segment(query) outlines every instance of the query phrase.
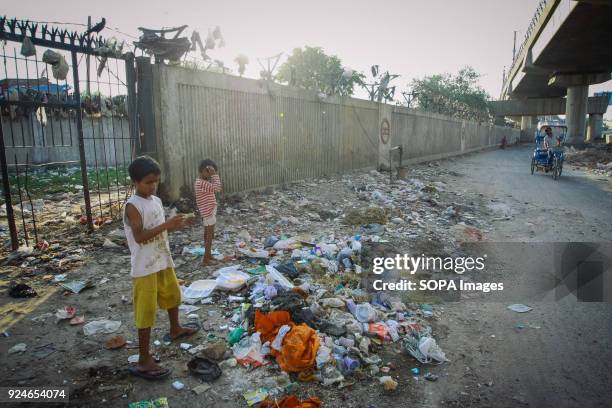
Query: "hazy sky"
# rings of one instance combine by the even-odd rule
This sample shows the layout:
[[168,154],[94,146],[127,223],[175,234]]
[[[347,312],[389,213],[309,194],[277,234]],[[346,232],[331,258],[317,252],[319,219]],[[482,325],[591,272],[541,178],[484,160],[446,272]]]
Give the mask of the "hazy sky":
[[[466,65],[470,65],[483,75],[481,86],[494,97],[499,96],[503,68],[511,63],[514,30],[522,30],[517,36],[517,49],[539,0],[383,0],[379,1],[347,0],[326,0],[292,1],[288,0],[178,1],[165,0],[49,1],[20,0],[3,3],[2,12],[8,16],[41,21],[86,22],[89,14],[96,23],[103,15],[107,20],[107,26],[134,36],[139,36],[138,26],[153,28],[189,25],[187,36],[194,29],[198,30],[204,39],[209,28],[220,25],[227,47],[208,52],[211,57],[222,60],[226,65],[235,70],[234,58],[240,53],[246,54],[250,60],[245,76],[258,78],[260,69],[256,57],[267,57],[281,52],[290,53],[293,48],[306,45],[320,46],[328,53],[337,55],[345,65],[357,70],[367,72],[372,64],[379,64],[381,68],[402,75],[395,83],[403,89],[412,78],[444,72],[454,72]],[[590,92],[612,89],[612,80],[605,84],[590,87]],[[114,34],[119,38],[128,38],[105,29],[104,35]]]

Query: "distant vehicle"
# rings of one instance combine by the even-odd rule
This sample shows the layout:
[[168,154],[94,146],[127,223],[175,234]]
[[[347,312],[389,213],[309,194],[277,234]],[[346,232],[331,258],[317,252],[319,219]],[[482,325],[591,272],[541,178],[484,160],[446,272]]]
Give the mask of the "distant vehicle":
[[[562,145],[566,138],[567,134],[567,127],[564,122],[558,121],[544,121],[539,122],[535,137],[535,146],[531,162],[531,174],[533,175],[535,170],[547,172],[552,172],[553,178],[555,180],[559,179],[562,173],[563,165],[565,154]],[[553,138],[558,143],[546,149],[543,144],[544,143],[545,131],[548,127],[551,129]]]

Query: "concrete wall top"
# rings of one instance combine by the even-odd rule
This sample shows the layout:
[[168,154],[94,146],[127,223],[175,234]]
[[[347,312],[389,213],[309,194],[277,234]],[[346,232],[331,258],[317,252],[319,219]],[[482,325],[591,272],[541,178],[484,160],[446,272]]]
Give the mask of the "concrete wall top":
[[341,105],[351,105],[358,108],[378,110],[380,103],[349,97],[345,97],[333,95],[320,98],[316,92],[301,89],[266,81],[239,77],[238,76],[207,71],[197,70],[181,67],[169,66],[161,64],[155,64],[153,69],[158,71],[158,75],[160,74],[176,83],[183,83],[191,85],[253,94],[288,97],[302,100],[302,101],[318,103],[327,103]]

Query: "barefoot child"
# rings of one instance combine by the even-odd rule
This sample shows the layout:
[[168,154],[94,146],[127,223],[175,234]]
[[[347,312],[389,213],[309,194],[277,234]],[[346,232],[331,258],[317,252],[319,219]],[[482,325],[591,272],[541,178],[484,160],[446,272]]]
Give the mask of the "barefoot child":
[[155,194],[159,183],[161,171],[157,162],[148,156],[137,157],[130,165],[128,171],[135,188],[135,194],[126,202],[124,216],[124,227],[131,254],[131,273],[133,288],[133,304],[136,327],[138,331],[139,347],[139,360],[136,366],[130,368],[130,372],[134,375],[148,379],[157,379],[167,377],[172,371],[156,364],[149,351],[151,329],[155,322],[157,306],[168,311],[170,323],[170,331],[168,335],[170,341],[194,334],[200,327],[186,325],[181,327],[178,315],[181,295],[174,269],[174,265],[169,248],[168,233],[190,224],[181,214],[166,221],[161,201]]
[[203,220],[204,230],[205,252],[203,262],[204,265],[211,265],[215,263],[212,257],[212,242],[214,235],[214,229],[216,222],[217,205],[216,200],[215,193],[221,191],[221,181],[217,173],[217,166],[211,159],[206,159],[201,162],[199,166],[199,177],[196,179],[194,187],[197,207]]

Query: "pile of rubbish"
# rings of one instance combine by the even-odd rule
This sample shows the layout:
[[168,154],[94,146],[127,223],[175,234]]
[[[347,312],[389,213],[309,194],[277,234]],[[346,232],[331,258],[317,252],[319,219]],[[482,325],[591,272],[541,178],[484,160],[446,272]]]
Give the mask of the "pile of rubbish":
[[595,146],[580,150],[578,150],[573,147],[570,148],[566,155],[566,160],[567,162],[584,170],[587,170],[600,175],[608,175],[612,174],[612,151],[609,146],[603,145],[599,146]]
[[[227,304],[232,313],[227,330],[227,341],[236,364],[251,370],[264,366],[275,365],[281,370],[301,382],[317,381],[324,386],[344,386],[369,377],[378,378],[386,390],[393,390],[398,384],[388,373],[389,369],[378,354],[392,343],[422,364],[442,363],[448,360],[437,344],[428,321],[434,316],[430,308],[416,307],[412,310],[401,301],[381,292],[371,294],[360,288],[358,276],[361,271],[362,239],[372,240],[372,236],[355,235],[336,242],[307,240],[299,236],[269,236],[261,247],[253,247],[243,241],[237,240],[236,249],[240,260],[253,266],[245,267],[239,263],[216,270],[212,279],[197,280],[182,288],[184,308],[197,304]],[[243,395],[249,404],[265,403],[267,396],[279,397],[288,389],[286,387],[254,389]],[[330,287],[326,284],[326,279],[340,275],[345,283]],[[194,255],[191,248],[184,253]]]

